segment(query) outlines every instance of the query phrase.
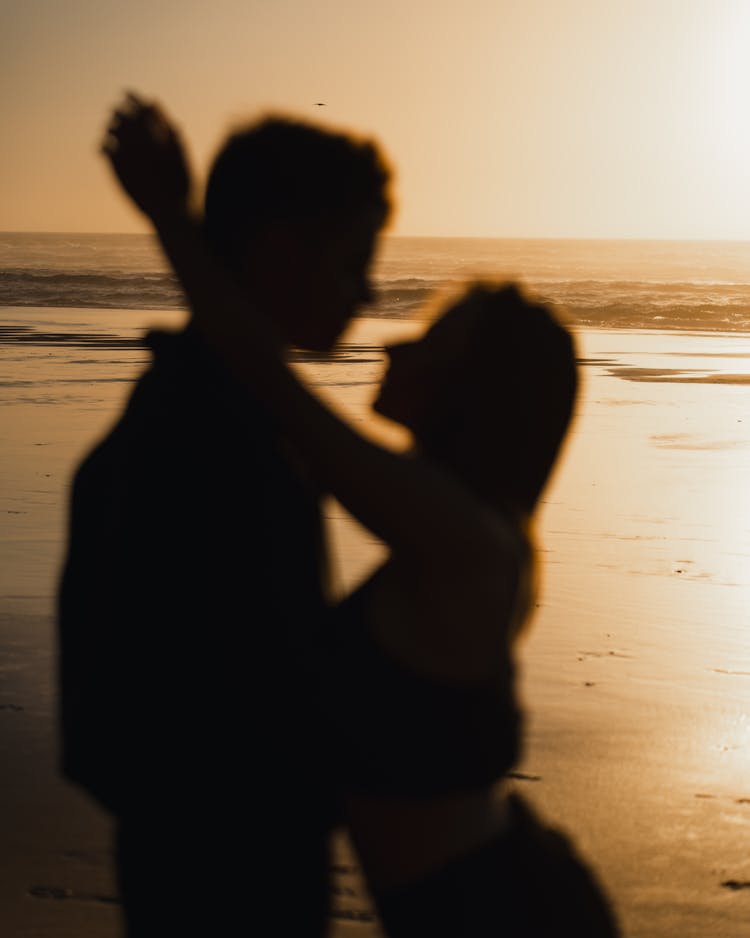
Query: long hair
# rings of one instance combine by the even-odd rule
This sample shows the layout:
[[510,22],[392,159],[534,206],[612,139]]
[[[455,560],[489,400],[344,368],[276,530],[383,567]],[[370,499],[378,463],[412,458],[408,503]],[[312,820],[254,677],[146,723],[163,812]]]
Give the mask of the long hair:
[[462,387],[454,389],[457,402],[453,420],[463,419],[462,439],[470,442],[471,451],[466,462],[472,485],[485,496],[512,501],[526,513],[531,513],[551,473],[572,418],[579,383],[573,337],[552,308],[526,299],[516,287],[477,283],[467,296],[475,317],[469,349],[457,381]]

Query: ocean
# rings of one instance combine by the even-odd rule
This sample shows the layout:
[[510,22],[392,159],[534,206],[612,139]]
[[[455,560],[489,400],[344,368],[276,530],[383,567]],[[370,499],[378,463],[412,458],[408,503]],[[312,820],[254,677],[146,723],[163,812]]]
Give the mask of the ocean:
[[[584,327],[750,332],[750,242],[628,241],[385,237],[375,268],[376,303],[360,312],[365,317],[407,319],[442,291],[451,292],[467,281],[477,277],[520,280],[541,297],[565,307],[574,324]],[[167,310],[184,307],[184,297],[168,270],[153,236],[147,235],[2,233],[0,237],[0,306]]]

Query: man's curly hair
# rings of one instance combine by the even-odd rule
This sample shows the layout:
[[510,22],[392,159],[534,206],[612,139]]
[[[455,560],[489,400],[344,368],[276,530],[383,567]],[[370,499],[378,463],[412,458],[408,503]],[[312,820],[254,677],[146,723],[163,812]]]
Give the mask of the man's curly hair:
[[368,207],[380,211],[384,222],[390,209],[389,183],[390,171],[376,143],[285,117],[270,116],[234,132],[221,149],[212,166],[205,196],[204,233],[214,252],[232,267],[236,267],[248,242],[268,225],[281,221],[305,222],[322,231],[346,223]]

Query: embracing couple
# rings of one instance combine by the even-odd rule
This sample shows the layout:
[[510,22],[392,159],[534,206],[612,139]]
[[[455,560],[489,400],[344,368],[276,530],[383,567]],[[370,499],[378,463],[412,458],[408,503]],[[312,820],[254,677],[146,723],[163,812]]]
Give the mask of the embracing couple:
[[[348,827],[388,937],[457,938],[616,935],[616,924],[595,878],[562,835],[544,826],[502,780],[520,754],[521,724],[514,689],[514,643],[534,602],[534,556],[529,523],[571,419],[577,381],[572,338],[549,309],[526,300],[513,288],[475,284],[416,341],[387,349],[390,365],[375,407],[413,433],[413,452],[394,453],[363,438],[312,395],[285,363],[288,346],[327,352],[370,292],[369,267],[390,207],[388,169],[374,144],[290,120],[269,118],[231,135],[213,165],[200,218],[191,210],[191,178],[178,135],[159,109],[131,96],[115,114],[103,147],[123,188],[152,222],[185,292],[192,315],[183,332],[149,334],[153,358],[115,427],[80,466],[73,489],[69,548],[60,597],[63,771],[113,814],[117,827],[116,858],[128,938],[200,933],[321,938],[326,933],[329,908],[329,839],[336,827]],[[329,492],[389,547],[389,560],[350,596],[334,605],[326,595],[326,554],[319,499]]]

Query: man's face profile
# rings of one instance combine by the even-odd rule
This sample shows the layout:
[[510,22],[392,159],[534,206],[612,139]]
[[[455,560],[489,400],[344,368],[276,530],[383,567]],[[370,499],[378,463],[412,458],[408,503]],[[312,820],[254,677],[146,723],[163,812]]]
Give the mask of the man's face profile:
[[348,221],[325,227],[299,226],[288,232],[286,250],[278,254],[280,263],[277,306],[272,312],[288,343],[324,352],[332,347],[358,309],[372,299],[370,268],[383,216],[381,211],[368,206]]

